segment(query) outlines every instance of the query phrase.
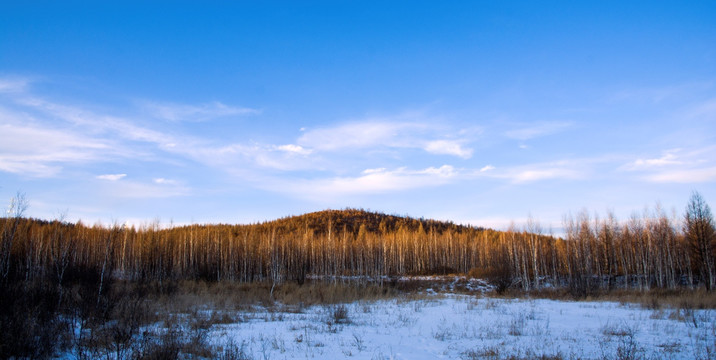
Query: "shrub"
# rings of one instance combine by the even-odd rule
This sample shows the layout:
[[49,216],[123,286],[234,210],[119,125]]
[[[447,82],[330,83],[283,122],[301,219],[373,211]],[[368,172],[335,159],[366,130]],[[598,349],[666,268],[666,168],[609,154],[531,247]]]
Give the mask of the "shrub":
[[59,293],[56,287],[40,282],[33,282],[26,284],[19,283],[0,286],[0,358],[43,358],[50,357],[58,348],[67,346],[69,337],[69,326],[67,322],[60,319],[58,312]]
[[332,306],[329,311],[329,318],[327,322],[329,325],[336,324],[346,324],[350,323],[348,308],[343,304]]
[[246,353],[245,348],[245,343],[243,343],[239,346],[232,342],[231,342],[215,357],[219,360],[250,360],[253,358],[248,354]]
[[505,262],[499,262],[495,265],[482,268],[473,268],[467,273],[470,277],[478,279],[483,279],[495,287],[495,291],[499,294],[503,294],[508,289],[512,286],[513,280],[509,265]]

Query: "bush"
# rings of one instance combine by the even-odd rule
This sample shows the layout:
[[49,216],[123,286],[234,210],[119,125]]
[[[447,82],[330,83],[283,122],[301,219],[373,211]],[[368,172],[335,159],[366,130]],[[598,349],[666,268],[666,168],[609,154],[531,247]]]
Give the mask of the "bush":
[[244,342],[240,347],[234,343],[230,343],[218,354],[217,359],[222,360],[250,360],[253,358],[247,354],[244,348]]
[[60,319],[58,312],[59,292],[56,287],[40,282],[34,282],[29,284],[18,283],[9,285],[3,284],[0,288],[0,358],[44,358],[49,357],[61,348],[68,346],[69,340],[69,323]]
[[502,264],[498,265],[482,268],[472,268],[467,274],[472,278],[483,279],[495,287],[495,291],[499,294],[502,294],[511,287],[513,281],[511,272],[509,266],[506,264]]
[[350,323],[348,308],[343,304],[332,307],[329,313],[329,318],[327,322],[329,325],[334,324],[346,324]]
[[181,334],[178,330],[172,329],[168,329],[167,331],[157,342],[153,342],[146,346],[140,357],[141,359],[152,360],[174,360],[178,358],[183,345],[181,341]]

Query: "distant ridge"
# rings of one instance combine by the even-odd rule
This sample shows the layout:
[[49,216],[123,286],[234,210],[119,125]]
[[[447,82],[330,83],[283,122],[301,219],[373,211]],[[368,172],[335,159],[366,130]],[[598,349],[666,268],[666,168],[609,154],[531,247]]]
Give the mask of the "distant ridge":
[[450,221],[443,221],[405,216],[393,215],[359,209],[348,208],[341,210],[330,209],[286,217],[260,223],[264,226],[277,226],[286,231],[308,229],[320,234],[326,232],[329,226],[335,231],[357,232],[363,225],[368,233],[380,233],[393,232],[402,227],[406,230],[417,231],[421,226],[425,232],[430,230],[440,233],[450,230],[459,233],[468,230],[485,230],[485,228],[454,224]]

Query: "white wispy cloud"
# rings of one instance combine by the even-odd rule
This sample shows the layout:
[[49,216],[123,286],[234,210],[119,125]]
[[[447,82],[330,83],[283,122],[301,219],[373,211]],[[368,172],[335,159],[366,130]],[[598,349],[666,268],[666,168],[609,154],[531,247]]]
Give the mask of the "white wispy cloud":
[[0,80],[0,93],[18,93],[25,92],[27,88],[30,83],[30,79],[19,77],[2,77]]
[[707,146],[705,147],[690,149],[673,149],[662,152],[661,156],[648,158],[639,158],[621,166],[619,170],[637,173],[639,177],[647,181],[661,183],[699,183],[716,181],[716,159],[713,155],[716,151],[716,146]]
[[133,120],[105,114],[98,114],[82,108],[55,103],[34,97],[25,97],[19,103],[34,109],[39,110],[52,117],[62,119],[94,136],[101,135],[113,136],[122,140],[124,144],[117,145],[125,155],[145,159],[162,156],[132,154],[134,147],[129,145],[127,141],[148,143],[156,146],[157,150],[167,153],[183,156],[208,166],[233,167],[252,165],[268,168],[288,170],[304,167],[307,163],[296,160],[295,155],[308,155],[313,151],[294,144],[282,145],[254,144],[218,144],[211,139],[196,138],[189,135],[171,135],[165,132],[137,125]]
[[256,109],[242,107],[230,106],[217,101],[195,105],[144,101],[141,103],[144,109],[155,118],[171,121],[204,121],[216,118],[237,115],[246,115],[259,113],[260,111]]
[[[161,152],[183,156],[209,166],[218,165],[223,166],[227,164],[233,165],[244,164],[248,161],[255,160],[261,166],[261,161],[266,166],[275,163],[267,159],[263,159],[262,154],[278,151],[278,147],[266,145],[262,146],[239,144],[230,144],[218,145],[212,139],[203,139],[184,134],[178,135],[138,125],[136,120],[91,111],[81,107],[57,103],[33,96],[28,95],[15,100],[17,104],[39,114],[39,124],[44,122],[45,126],[53,120],[59,125],[56,120],[62,120],[75,131],[91,141],[72,141],[76,144],[92,144],[105,137],[113,139],[110,147],[113,151],[113,156],[128,157],[146,160],[162,158]],[[153,145],[154,149],[147,149],[141,154],[133,142]],[[93,151],[84,151],[80,155],[97,159],[103,158]],[[284,147],[279,150],[287,151],[291,147]],[[112,157],[103,157],[107,160]]]
[[20,174],[33,177],[51,177],[56,175],[62,170],[61,166],[43,163],[39,162],[23,161],[16,158],[9,158],[3,155],[0,158],[0,170],[12,173]]
[[96,178],[101,180],[116,181],[120,180],[128,175],[123,173],[121,174],[105,174],[96,176]]
[[367,149],[371,150],[390,149],[420,149],[429,153],[440,155],[450,155],[466,159],[472,156],[473,150],[465,146],[470,140],[464,136],[469,132],[462,130],[454,131],[421,121],[404,121],[405,116],[397,116],[385,119],[379,118],[340,124],[335,126],[307,130],[298,138],[297,143],[305,148],[320,151],[345,151]]
[[159,131],[136,125],[130,120],[115,116],[104,114],[98,114],[92,111],[79,107],[52,102],[36,97],[30,97],[29,96],[18,100],[18,103],[32,109],[40,111],[54,118],[60,119],[81,128],[88,133],[97,134],[110,134],[128,140],[156,143],[160,146],[177,142],[171,136]]
[[490,164],[476,171],[473,171],[473,177],[478,178],[484,177],[488,178],[503,179],[515,184],[520,184],[546,180],[577,180],[585,178],[590,171],[589,165],[589,161],[569,160],[563,160],[554,162],[508,166],[496,168]]
[[473,149],[463,148],[463,141],[457,140],[434,140],[427,142],[424,149],[429,153],[447,155],[451,155],[467,159],[471,157],[473,153]]
[[218,146],[204,141],[180,146],[167,150],[185,156],[208,166],[229,170],[230,173],[245,173],[253,169],[269,169],[285,171],[312,169],[320,166],[321,161],[309,157],[313,151],[297,145],[272,145],[256,143],[245,144],[235,143]]
[[310,148],[319,150],[328,151],[350,148],[356,149],[380,146],[395,147],[408,147],[409,143],[405,139],[404,134],[415,132],[424,126],[418,124],[404,123],[395,123],[370,120],[371,121],[356,122],[338,125],[338,126],[308,130],[298,139],[298,144]]
[[697,183],[712,182],[716,181],[716,167],[707,167],[703,168],[679,169],[666,172],[657,172],[644,176],[645,179],[652,182],[665,183]]
[[647,169],[656,167],[660,167],[672,165],[678,165],[683,164],[683,161],[679,159],[678,153],[680,152],[680,149],[672,149],[664,152],[661,157],[655,158],[639,158],[630,163],[626,164],[621,168],[628,170],[632,170]]
[[334,197],[376,194],[401,191],[419,188],[439,186],[452,182],[459,176],[459,171],[449,165],[444,165],[439,167],[430,167],[420,170],[412,170],[405,168],[399,168],[392,170],[382,168],[366,169],[356,176],[352,177],[337,177],[297,180],[268,182],[263,186],[269,190],[288,193],[294,196],[319,200],[329,200]]
[[153,181],[154,183],[159,184],[176,185],[177,183],[177,181],[171,179],[161,178],[154,178]]
[[[104,154],[112,151],[109,143],[101,140],[91,138],[71,131],[39,127],[34,125],[23,125],[7,123],[0,125],[0,170],[39,177],[49,177],[58,174],[64,165],[70,163],[84,163],[97,160]],[[12,121],[7,118],[8,114],[0,111],[0,121]]]
[[191,158],[190,154],[198,152],[202,146],[207,147],[206,142],[188,135],[170,135],[166,132],[139,125],[136,119],[115,116],[110,113],[99,113],[83,107],[64,104],[33,95],[31,89],[25,89],[18,94],[4,96],[0,99],[10,107],[0,106],[0,170],[39,177],[48,177],[57,176],[68,164],[87,164],[125,159],[137,159],[141,161],[154,161],[166,158],[167,153]]
[[278,150],[286,152],[291,153],[302,155],[308,155],[312,153],[313,151],[309,149],[307,149],[299,145],[289,144],[285,144],[287,145],[282,145],[274,147]]
[[150,183],[143,182],[122,180],[124,181],[116,181],[106,182],[103,192],[109,196],[124,198],[131,198],[144,199],[177,197],[191,195],[191,189],[185,186],[180,185],[176,183],[160,182],[153,181]]
[[506,137],[518,140],[528,140],[557,133],[565,130],[573,126],[573,122],[559,121],[551,121],[549,122],[540,122],[533,124],[518,126],[514,129],[509,130],[504,133]]
[[553,167],[555,168],[531,169],[516,171],[508,175],[514,183],[522,183],[552,179],[578,179],[584,176],[578,171],[573,169]]

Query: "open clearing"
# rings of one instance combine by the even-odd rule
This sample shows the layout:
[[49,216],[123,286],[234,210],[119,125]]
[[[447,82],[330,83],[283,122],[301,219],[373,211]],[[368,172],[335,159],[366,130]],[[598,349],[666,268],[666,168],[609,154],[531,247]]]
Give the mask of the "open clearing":
[[[253,359],[334,359],[339,358],[362,359],[499,359],[503,358],[664,359],[707,359],[716,357],[716,318],[714,310],[664,309],[650,310],[638,305],[613,302],[581,302],[546,300],[505,299],[452,294],[428,294],[412,299],[396,299],[333,305],[257,307],[251,310],[226,312],[207,309],[175,319],[183,326],[196,317],[215,320],[201,335],[213,347],[236,358]],[[167,331],[161,322],[150,326],[151,331]]]

